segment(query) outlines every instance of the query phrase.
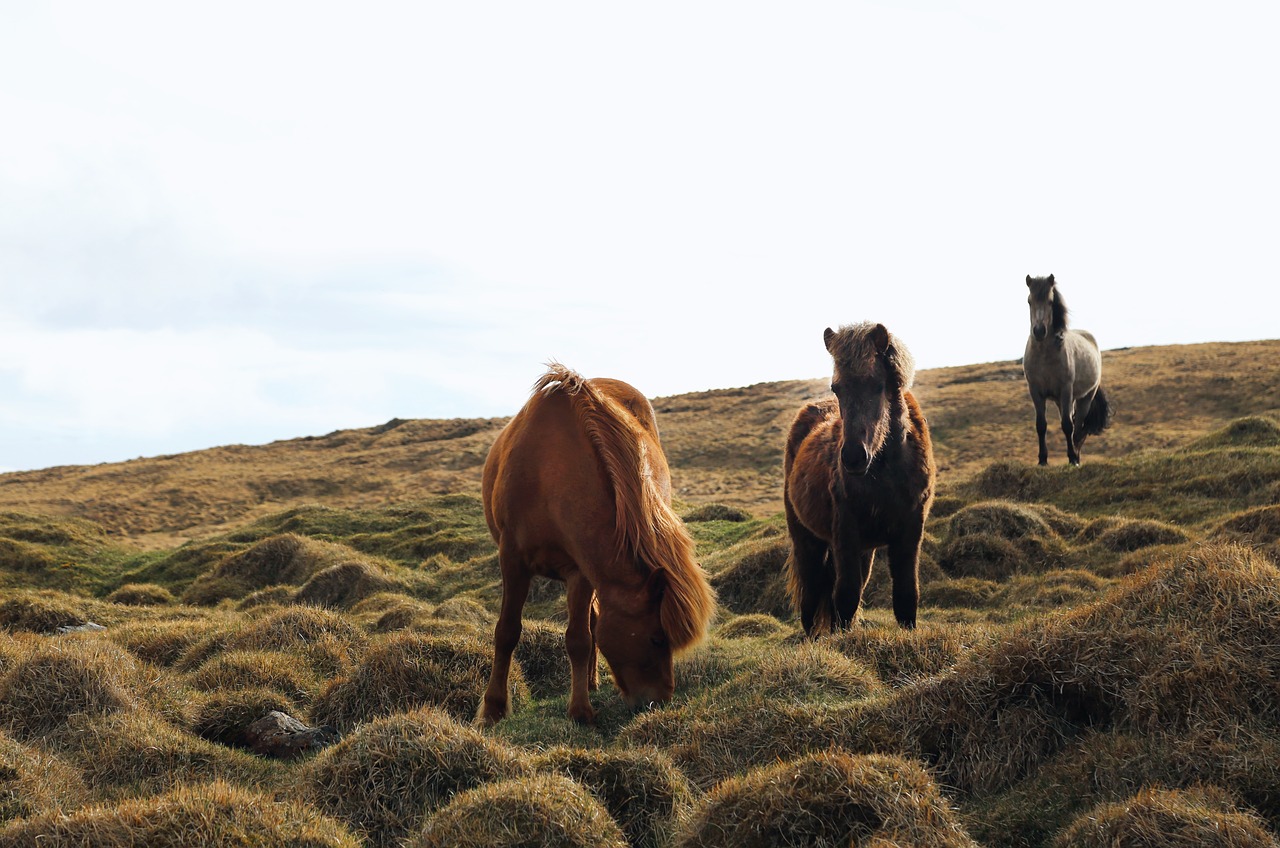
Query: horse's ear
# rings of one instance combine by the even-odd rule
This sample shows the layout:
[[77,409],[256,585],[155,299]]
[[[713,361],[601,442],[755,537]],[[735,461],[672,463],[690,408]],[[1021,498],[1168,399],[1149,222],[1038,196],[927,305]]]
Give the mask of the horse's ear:
[[890,343],[890,337],[889,333],[883,324],[878,324],[870,330],[870,338],[878,354],[883,354],[888,350]]
[[1032,283],[1032,279],[1029,273],[1026,277],[1026,283],[1029,289],[1031,287]]
[[1053,274],[1050,274],[1047,279],[1049,284],[1051,286],[1055,284],[1055,279]]
[[832,348],[832,341],[836,334],[829,326],[824,332],[824,343],[828,351],[829,352],[833,353]]

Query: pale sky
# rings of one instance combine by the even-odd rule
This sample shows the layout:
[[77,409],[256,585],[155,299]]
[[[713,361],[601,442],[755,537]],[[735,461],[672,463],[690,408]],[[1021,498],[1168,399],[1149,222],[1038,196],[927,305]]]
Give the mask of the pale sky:
[[1018,358],[1027,336],[1026,275],[1055,274],[1077,326],[1093,331],[1104,348],[1278,337],[1276,247],[1280,226],[1280,4],[1147,2],[530,3],[0,2],[0,471],[92,463],[309,435],[403,418],[511,415],[550,358],[590,375],[626,379],[651,396],[829,374],[822,329],[868,319],[885,322],[925,368]]

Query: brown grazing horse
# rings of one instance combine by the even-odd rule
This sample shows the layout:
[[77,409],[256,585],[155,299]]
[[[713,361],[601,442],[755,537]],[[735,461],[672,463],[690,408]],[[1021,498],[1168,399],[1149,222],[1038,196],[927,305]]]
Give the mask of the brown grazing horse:
[[503,587],[492,674],[477,717],[485,724],[495,723],[509,713],[508,678],[511,658],[521,632],[521,613],[534,574],[561,580],[567,587],[568,617],[565,639],[572,675],[568,715],[579,722],[595,720],[587,690],[596,688],[596,646],[607,660],[625,703],[634,708],[667,701],[674,692],[673,654],[702,640],[714,608],[714,595],[694,557],[694,542],[672,508],[669,468],[659,440],[654,411],[648,400],[632,386],[614,379],[589,379],[553,362],[525,405],[499,435],[489,453],[483,473],[483,500],[487,521],[498,548]]
[[881,324],[863,323],[823,334],[834,363],[832,398],[808,404],[795,417],[786,443],[784,469],[784,504],[793,553],[788,561],[788,587],[806,634],[812,638],[816,628],[847,629],[856,618],[877,547],[887,545],[895,619],[903,628],[915,627],[918,603],[918,559],[924,524],[933,499],[935,472],[928,426],[911,389],[915,364],[907,348]]

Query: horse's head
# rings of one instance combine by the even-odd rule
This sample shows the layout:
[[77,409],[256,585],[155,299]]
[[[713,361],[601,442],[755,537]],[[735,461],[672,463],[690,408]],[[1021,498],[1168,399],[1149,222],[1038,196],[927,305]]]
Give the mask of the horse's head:
[[616,685],[626,704],[634,710],[668,702],[673,695],[675,686],[673,648],[662,626],[660,615],[662,595],[666,588],[665,577],[661,570],[655,570],[639,595],[631,598],[602,598],[596,632],[597,646],[608,662]]
[[1037,341],[1042,340],[1051,333],[1058,333],[1066,328],[1066,305],[1056,288],[1054,274],[1047,277],[1026,277],[1026,283],[1030,291],[1028,298],[1032,334]]
[[843,327],[838,333],[827,327],[823,338],[834,364],[831,388],[838,401],[841,415],[840,465],[847,474],[864,475],[882,448],[891,429],[895,406],[901,411],[903,406],[894,402],[913,385],[914,363],[909,351],[882,325],[867,323]]

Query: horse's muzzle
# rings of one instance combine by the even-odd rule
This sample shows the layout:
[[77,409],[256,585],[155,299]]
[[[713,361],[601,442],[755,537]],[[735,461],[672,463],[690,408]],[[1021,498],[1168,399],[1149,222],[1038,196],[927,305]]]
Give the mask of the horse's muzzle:
[[1036,325],[1033,329],[1033,335],[1036,340],[1043,340],[1047,333],[1047,331],[1044,325]]
[[841,452],[841,464],[845,472],[855,476],[862,476],[867,473],[871,460],[869,453],[861,445],[847,444]]

